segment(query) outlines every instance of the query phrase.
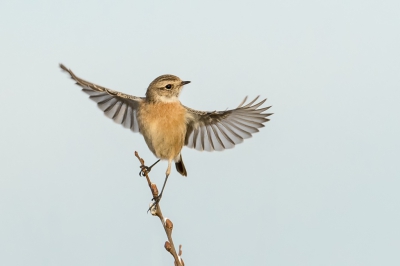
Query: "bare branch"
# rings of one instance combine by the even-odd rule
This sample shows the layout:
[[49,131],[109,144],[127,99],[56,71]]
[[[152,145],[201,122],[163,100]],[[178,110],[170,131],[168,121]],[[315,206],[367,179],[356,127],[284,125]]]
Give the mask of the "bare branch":
[[[173,224],[171,220],[164,217],[162,213],[161,208],[158,203],[149,210],[153,216],[158,216],[161,222],[166,233],[168,239],[165,243],[164,247],[174,258],[174,262],[175,266],[185,266],[183,259],[181,257],[182,252],[181,245],[179,247],[179,256],[177,253],[173,241],[172,236]],[[149,178],[147,170],[145,166],[144,161],[139,155],[137,151],[135,151],[135,155],[141,163],[141,168],[144,175],[145,176],[152,194],[154,198],[158,196],[158,190],[156,184],[151,182],[150,178]]]

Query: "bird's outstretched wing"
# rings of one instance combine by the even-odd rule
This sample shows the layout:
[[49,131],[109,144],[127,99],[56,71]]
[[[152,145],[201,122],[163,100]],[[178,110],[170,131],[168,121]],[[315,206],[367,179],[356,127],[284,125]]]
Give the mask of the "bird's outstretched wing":
[[269,121],[268,116],[272,115],[272,113],[262,113],[271,107],[258,108],[267,100],[265,99],[255,104],[254,104],[259,97],[257,97],[252,101],[245,105],[243,104],[247,101],[247,96],[236,109],[221,111],[207,112],[194,110],[185,106],[188,112],[187,120],[188,122],[185,144],[187,146],[201,151],[204,150],[208,151],[221,150],[232,148],[237,144],[243,142],[243,139],[249,138],[253,135],[251,134],[259,131],[258,128],[264,127],[263,123]]
[[137,112],[140,102],[144,100],[144,98],[128,95],[117,91],[111,90],[101,86],[91,83],[80,78],[75,75],[71,70],[67,68],[62,64],[60,64],[61,69],[69,73],[72,79],[76,81],[76,84],[82,87],[82,91],[83,91],[91,96],[88,97],[97,103],[99,108],[104,112],[106,116],[112,119],[117,123],[122,124],[126,128],[128,128],[135,132],[139,132],[139,128],[137,120]]

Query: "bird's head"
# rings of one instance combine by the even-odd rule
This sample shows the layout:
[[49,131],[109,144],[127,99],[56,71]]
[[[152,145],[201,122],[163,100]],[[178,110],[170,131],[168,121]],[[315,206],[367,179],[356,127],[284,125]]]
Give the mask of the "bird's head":
[[190,81],[182,81],[179,77],[172,75],[163,75],[158,77],[153,81],[150,84],[147,90],[146,95],[146,99],[153,102],[175,102],[179,101],[178,98],[181,91],[184,85],[190,83]]

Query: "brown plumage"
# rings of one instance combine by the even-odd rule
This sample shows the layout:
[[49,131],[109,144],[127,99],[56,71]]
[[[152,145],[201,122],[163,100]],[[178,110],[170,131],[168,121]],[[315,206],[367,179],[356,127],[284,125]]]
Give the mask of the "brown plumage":
[[271,107],[259,108],[266,100],[255,103],[258,97],[245,105],[247,96],[236,109],[208,112],[195,110],[180,104],[179,95],[184,85],[191,82],[182,80],[178,77],[173,75],[161,75],[151,82],[146,92],[146,97],[136,97],[106,88],[81,79],[60,63],[61,68],[69,73],[71,78],[75,80],[77,85],[81,86],[84,92],[90,95],[90,99],[94,100],[102,111],[110,118],[135,132],[141,132],[149,148],[158,159],[168,160],[168,166],[162,191],[156,200],[156,204],[161,197],[168,177],[170,173],[172,161],[174,161],[178,172],[183,176],[187,176],[187,172],[182,160],[181,151],[184,145],[195,149],[208,151],[230,149],[245,139],[251,137],[253,133],[258,132],[258,128],[264,127],[264,123],[270,120],[266,118],[272,113],[263,113]]

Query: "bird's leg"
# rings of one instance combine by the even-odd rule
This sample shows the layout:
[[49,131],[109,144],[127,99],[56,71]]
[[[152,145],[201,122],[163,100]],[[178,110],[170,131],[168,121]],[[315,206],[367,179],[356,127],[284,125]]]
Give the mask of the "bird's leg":
[[152,167],[156,165],[160,160],[160,159],[158,160],[153,164],[149,167],[147,166],[139,166],[141,167],[141,171],[139,172],[139,176],[145,176],[144,171],[145,169],[147,172],[148,173],[151,171]]
[[162,197],[164,189],[166,185],[169,175],[170,175],[171,167],[172,160],[169,160],[168,163],[168,167],[166,172],[166,176],[164,182],[161,192],[158,196],[153,198],[154,203],[150,206],[149,210],[151,209],[159,203]]

